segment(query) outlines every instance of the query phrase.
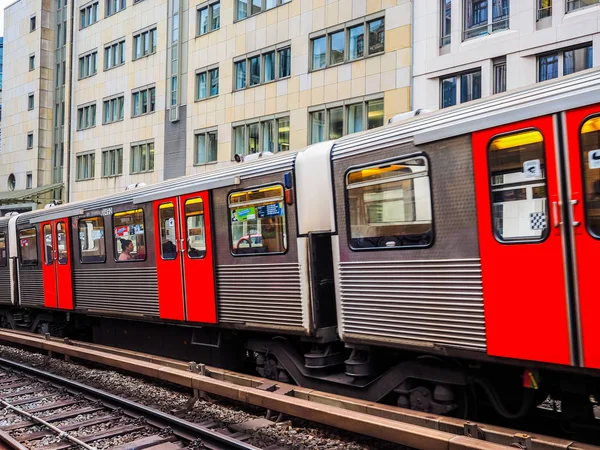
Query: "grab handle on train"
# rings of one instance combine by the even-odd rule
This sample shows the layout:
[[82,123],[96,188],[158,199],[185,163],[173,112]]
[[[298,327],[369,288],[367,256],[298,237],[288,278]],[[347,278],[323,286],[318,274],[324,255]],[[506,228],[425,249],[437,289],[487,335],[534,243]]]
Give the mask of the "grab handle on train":
[[559,220],[559,211],[558,204],[557,200],[552,202],[553,216],[553,224],[554,228],[558,228],[561,224]]

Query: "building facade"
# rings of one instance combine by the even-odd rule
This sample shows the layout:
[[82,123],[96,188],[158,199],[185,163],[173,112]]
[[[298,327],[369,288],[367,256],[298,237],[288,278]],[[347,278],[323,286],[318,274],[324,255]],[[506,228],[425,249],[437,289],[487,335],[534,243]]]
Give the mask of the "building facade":
[[410,0],[80,0],[72,1],[21,0],[5,9],[6,58],[15,61],[5,75],[5,100],[8,116],[3,128],[7,145],[0,155],[0,190],[52,187],[51,194],[57,199],[73,201],[122,190],[134,183],[152,183],[233,163],[237,155],[295,150],[316,142],[383,125],[390,117],[411,109],[412,7]]
[[414,3],[414,53],[420,56],[414,60],[414,107],[429,109],[443,108],[565,75],[600,65],[600,2],[595,0],[423,0]]

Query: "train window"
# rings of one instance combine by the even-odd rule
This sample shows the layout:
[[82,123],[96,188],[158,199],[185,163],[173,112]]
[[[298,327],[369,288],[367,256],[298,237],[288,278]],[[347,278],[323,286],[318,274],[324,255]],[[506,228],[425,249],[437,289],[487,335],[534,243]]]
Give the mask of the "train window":
[[600,117],[594,117],[587,120],[583,125],[581,129],[581,143],[583,178],[583,185],[585,204],[587,230],[595,239],[600,239]]
[[423,155],[374,165],[349,171],[346,178],[347,198],[349,213],[350,247],[355,250],[426,247],[433,243],[432,211],[428,161]]
[[165,260],[172,260],[176,258],[177,254],[177,241],[175,227],[175,215],[173,202],[159,205],[159,218],[161,237],[161,257]]
[[7,264],[7,252],[6,241],[6,237],[5,233],[0,233],[0,267],[5,267]]
[[80,256],[80,261],[83,263],[104,263],[106,260],[104,229],[104,222],[103,217],[97,216],[99,217],[92,217],[79,220],[78,228],[79,232]]
[[548,231],[546,170],[543,137],[538,130],[526,130],[520,132],[498,136],[491,141],[488,152],[491,187],[491,195],[493,228],[496,239],[500,242],[530,241],[539,241],[546,238]]
[[53,241],[52,228],[50,224],[46,224],[43,228],[44,244],[44,261],[46,265],[53,265],[53,248],[54,246]]
[[35,228],[27,228],[19,231],[20,260],[22,266],[36,266],[38,262],[37,235]]
[[115,246],[115,254],[117,262],[130,261],[139,261],[146,260],[145,241],[144,213],[143,209],[137,209],[113,214]]
[[270,253],[284,253],[287,249],[287,236],[284,201],[284,193],[282,185],[273,185],[255,189],[231,193],[228,200],[230,215],[231,239],[231,250],[233,255],[263,254]]
[[189,258],[196,259],[204,258],[206,255],[206,240],[205,233],[204,210],[204,204],[202,198],[195,198],[186,200],[184,209],[186,222],[187,242],[187,254]]
[[64,222],[59,222],[56,226],[57,239],[58,257],[58,263],[62,265],[67,264],[68,260],[68,243],[66,233],[66,226]]

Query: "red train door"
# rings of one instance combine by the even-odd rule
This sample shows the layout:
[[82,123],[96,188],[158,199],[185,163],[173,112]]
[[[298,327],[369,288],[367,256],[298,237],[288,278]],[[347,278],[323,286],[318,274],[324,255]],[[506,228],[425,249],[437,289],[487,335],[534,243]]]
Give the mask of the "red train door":
[[210,222],[210,211],[207,191],[153,202],[157,227],[156,237],[159,302],[160,318],[176,320],[186,320],[192,322],[216,323],[216,307],[212,248]]
[[569,186],[571,213],[570,219],[574,246],[573,270],[579,307],[578,316],[580,327],[580,349],[583,367],[600,369],[600,328],[597,323],[600,312],[600,297],[596,279],[598,275],[596,268],[596,259],[600,253],[600,104],[566,113],[566,147],[568,152]]
[[488,355],[563,364],[571,364],[570,337],[568,308],[559,207],[559,185],[553,123],[553,117],[545,117],[473,133],[474,170],[476,193]]
[[71,266],[70,237],[67,219],[61,219],[53,221],[42,223],[41,228],[43,247],[43,255],[42,268],[44,283],[44,306],[51,308],[68,309],[73,309],[72,278]]

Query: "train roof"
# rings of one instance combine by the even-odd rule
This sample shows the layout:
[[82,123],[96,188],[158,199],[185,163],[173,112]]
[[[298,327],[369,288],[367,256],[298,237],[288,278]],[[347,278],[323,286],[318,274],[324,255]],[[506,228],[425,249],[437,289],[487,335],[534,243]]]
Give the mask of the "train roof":
[[374,130],[344,137],[335,142],[332,152],[333,160],[373,151],[394,145],[412,142],[417,145],[440,140],[527,119],[533,117],[546,115],[600,102],[600,69],[591,69],[582,72],[521,89],[470,102],[464,104],[430,113],[421,114],[405,121],[399,122]]

